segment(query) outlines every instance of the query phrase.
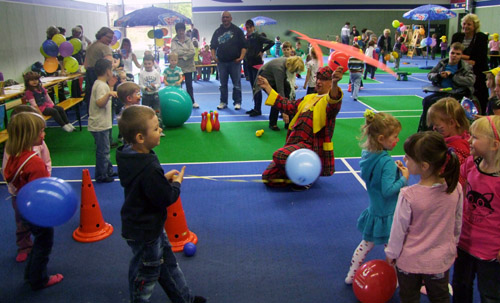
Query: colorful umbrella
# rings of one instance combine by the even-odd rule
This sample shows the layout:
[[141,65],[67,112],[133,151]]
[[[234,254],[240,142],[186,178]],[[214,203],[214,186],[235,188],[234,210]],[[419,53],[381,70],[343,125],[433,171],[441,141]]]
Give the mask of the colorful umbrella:
[[[152,6],[150,7],[143,8],[134,11],[121,17],[114,22],[114,27],[125,27],[148,26],[152,26],[154,32],[155,26],[162,25],[171,26],[177,24],[175,23],[183,22],[188,24],[192,23],[191,19],[177,12],[167,9],[159,7]],[[156,47],[156,38],[155,41],[155,56],[157,52]]]
[[[424,21],[428,21],[428,29],[427,31],[428,35],[427,39],[430,39],[430,21],[437,20],[444,20],[453,18],[457,16],[457,14],[451,10],[442,6],[429,4],[427,5],[420,6],[414,9],[407,12],[403,15],[404,18],[412,20]],[[427,66],[427,62],[429,50],[427,44],[427,51],[426,66],[422,68],[428,69],[433,67]]]
[[192,24],[191,19],[177,12],[167,9],[159,7],[152,6],[141,9],[136,10],[132,12],[121,17],[114,22],[114,27],[124,27],[147,26],[152,26],[154,27],[160,25],[173,25],[180,22],[184,22],[188,24]]
[[255,26],[261,26],[268,25],[277,24],[277,21],[271,18],[263,16],[258,16],[251,19],[254,22]]

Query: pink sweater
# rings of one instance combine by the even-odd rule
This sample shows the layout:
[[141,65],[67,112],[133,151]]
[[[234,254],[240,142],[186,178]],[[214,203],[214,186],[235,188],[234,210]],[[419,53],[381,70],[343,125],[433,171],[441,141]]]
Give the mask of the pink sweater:
[[464,199],[462,232],[458,246],[474,256],[483,260],[491,260],[495,259],[500,251],[500,176],[496,176],[483,173],[477,168],[482,159],[474,160],[471,155],[461,167],[461,175],[467,179],[466,194]]
[[456,255],[456,247],[460,233],[462,218],[462,206],[463,196],[460,183],[450,195],[446,193],[447,184],[437,184],[433,186],[425,186],[417,184],[401,189],[394,216],[389,243],[385,250],[387,257],[396,260],[396,265],[402,270],[410,273],[433,274],[445,272],[453,265]]
[[[51,170],[52,168],[51,163],[50,152],[44,140],[41,145],[35,146],[33,147],[33,151],[37,152],[40,157],[44,162],[47,168],[49,175],[51,175]],[[3,161],[2,164],[2,168],[4,168],[8,162],[9,156],[4,149]],[[9,193],[14,194],[15,194],[15,190],[8,183],[8,189]],[[3,175],[3,171],[2,169],[2,173]]]

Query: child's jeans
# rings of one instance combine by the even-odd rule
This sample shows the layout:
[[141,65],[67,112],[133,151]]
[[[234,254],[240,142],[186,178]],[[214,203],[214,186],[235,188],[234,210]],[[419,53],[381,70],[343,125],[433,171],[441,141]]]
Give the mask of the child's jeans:
[[31,238],[31,230],[29,225],[25,223],[21,216],[17,207],[16,196],[12,196],[12,206],[14,210],[16,225],[16,243],[18,247],[18,253],[25,253],[29,254],[32,249],[33,245]]
[[113,168],[112,164],[110,160],[110,137],[111,129],[95,132],[90,132],[94,136],[96,147],[96,157],[95,178],[97,182],[102,182],[113,175]]
[[190,303],[193,299],[182,272],[171,249],[171,245],[164,231],[161,236],[156,239],[149,242],[127,239],[127,243],[131,248],[134,256],[130,262],[129,273],[129,284],[131,300],[132,303],[138,303],[149,302],[156,282],[160,282],[159,283],[169,298],[174,303]]
[[350,72],[350,78],[352,85],[352,95],[353,99],[357,100],[361,83],[362,76],[362,72]]
[[49,279],[49,276],[47,272],[47,265],[49,261],[49,257],[52,249],[53,243],[54,229],[51,227],[41,227],[25,221],[24,223],[29,226],[34,237],[34,244],[30,254],[29,254],[26,265],[24,278],[28,281],[33,290],[37,290],[43,288],[47,283]]
[[420,303],[420,291],[423,281],[426,288],[427,294],[430,302],[437,303],[445,303],[450,302],[450,298],[448,286],[449,278],[449,270],[443,273],[437,274],[418,274],[405,272],[398,268],[396,268],[400,291],[399,292],[401,303]]
[[496,260],[487,261],[485,260],[481,260],[471,255],[462,249],[458,248],[457,250],[458,256],[455,261],[454,266],[453,281],[452,283],[454,292],[453,301],[455,303],[473,303],[473,286],[475,277],[477,276],[477,285],[481,300],[482,303],[487,303],[500,302],[500,263]]
[[163,126],[161,114],[161,109],[160,105],[159,94],[157,93],[151,94],[147,94],[143,93],[142,98],[142,104],[151,108],[155,111],[158,118],[160,127],[163,128]]
[[374,79],[376,68],[377,67],[367,64],[365,64],[364,79],[366,79],[368,73],[370,73],[370,78],[373,79]]

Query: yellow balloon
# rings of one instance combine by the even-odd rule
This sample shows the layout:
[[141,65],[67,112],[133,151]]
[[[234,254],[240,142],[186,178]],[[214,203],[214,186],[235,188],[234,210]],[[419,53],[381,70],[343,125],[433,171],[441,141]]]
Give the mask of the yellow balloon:
[[162,47],[164,44],[164,39],[155,39],[156,46]]
[[114,50],[115,50],[119,48],[120,46],[120,42],[118,41],[113,45],[110,47]]
[[63,65],[67,72],[72,73],[76,72],[78,70],[79,66],[78,62],[75,58],[70,56],[71,57],[65,57],[63,60]]
[[425,31],[424,28],[420,28],[420,32],[419,30],[420,35],[425,35]]
[[66,39],[62,34],[61,34],[57,34],[53,36],[52,39],[59,47],[64,41],[65,43]]
[[394,51],[393,53],[392,51],[392,55],[396,60],[399,56],[398,53]]

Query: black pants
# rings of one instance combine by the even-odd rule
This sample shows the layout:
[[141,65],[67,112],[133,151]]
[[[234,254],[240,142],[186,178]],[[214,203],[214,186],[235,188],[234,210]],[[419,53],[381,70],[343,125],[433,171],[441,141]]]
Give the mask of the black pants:
[[[499,61],[500,61],[499,57],[493,56],[491,56],[490,59],[490,67],[491,69],[495,68],[499,66]],[[492,51],[491,50],[490,55],[499,55],[499,51]]]
[[189,72],[191,73],[186,73],[184,74],[186,86],[186,90],[190,96],[192,100],[192,104],[193,103],[195,102],[193,90],[193,72]]
[[47,272],[47,265],[49,261],[49,257],[52,249],[53,243],[54,229],[51,227],[43,227],[37,226],[25,221],[27,225],[30,226],[32,234],[34,237],[34,242],[32,250],[28,257],[25,272],[25,278],[29,283],[33,290],[42,289],[47,283],[49,279],[49,276]]
[[375,75],[376,67],[368,64],[365,64],[364,79],[366,79],[368,73],[370,73],[370,78],[373,79]]
[[46,107],[42,113],[46,116],[50,116],[61,126],[63,126],[69,123],[69,121],[65,112],[63,108],[59,106],[56,105],[52,108],[48,107]]
[[[273,106],[274,107],[271,107],[269,118],[269,126],[276,126],[279,114],[279,110],[277,109]],[[288,81],[285,76],[284,92],[285,94],[284,98],[289,98],[291,89]],[[275,87],[272,88],[277,91],[277,88]]]
[[399,292],[401,303],[420,303],[420,289],[422,285],[422,281],[424,282],[429,300],[434,303],[446,303],[450,302],[450,297],[448,288],[449,276],[449,270],[443,273],[437,274],[423,274],[407,273],[397,268],[397,275],[400,289]]

